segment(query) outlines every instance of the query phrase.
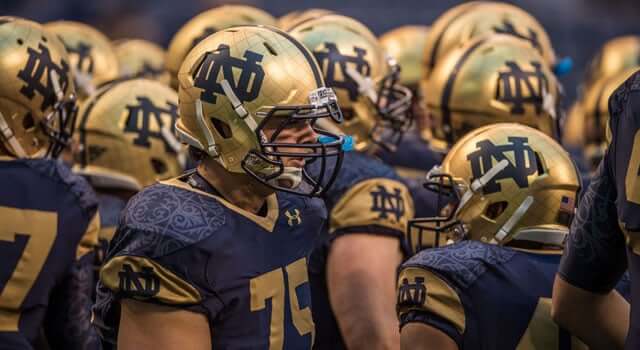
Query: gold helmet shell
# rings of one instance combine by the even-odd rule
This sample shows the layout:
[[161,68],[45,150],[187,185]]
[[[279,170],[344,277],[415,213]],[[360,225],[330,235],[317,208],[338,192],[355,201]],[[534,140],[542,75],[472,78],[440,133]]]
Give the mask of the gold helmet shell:
[[609,110],[608,105],[609,99],[613,92],[633,74],[640,68],[640,65],[603,78],[593,84],[586,90],[582,101],[583,115],[582,127],[580,130],[584,140],[584,157],[591,171],[595,171],[601,160],[608,145],[610,137],[609,132]]
[[548,66],[553,68],[556,63],[556,56],[547,33],[540,23],[532,16],[520,8],[510,4],[498,2],[488,2],[474,1],[454,7],[443,14],[434,22],[428,35],[424,56],[425,60],[425,76],[428,77],[441,58],[452,48],[481,36],[495,34],[504,34],[520,39],[539,52]]
[[310,8],[305,10],[298,10],[290,12],[278,18],[277,22],[277,26],[282,30],[287,31],[294,27],[300,23],[326,15],[333,14],[334,12],[329,10],[318,8]]
[[413,88],[415,90],[423,74],[423,65],[427,34],[429,30],[429,26],[409,25],[394,29],[384,34],[380,38],[380,42],[390,56],[394,57],[401,68],[400,75],[400,83]]
[[[310,122],[329,117],[338,122],[342,119],[335,95],[331,89],[325,87],[321,72],[312,55],[302,44],[287,34],[274,27],[260,26],[239,26],[219,31],[208,37],[190,51],[178,72],[180,117],[176,125],[177,134],[183,142],[213,158],[229,172],[247,174],[264,184],[280,190],[311,195],[318,195],[326,190],[337,174],[338,166],[333,169],[328,182],[324,182],[327,169],[323,169],[317,178],[313,178],[303,170],[285,168],[281,160],[284,151],[290,157],[297,157],[309,162],[322,158],[322,162],[331,157],[341,160],[343,138],[326,132],[327,142],[285,144],[277,142],[277,133],[268,139],[262,129],[269,122],[282,120],[282,129],[286,128],[297,120]],[[312,189],[306,192],[298,191],[297,186],[285,187],[277,184],[288,175],[295,185],[304,180]]]
[[118,61],[110,41],[105,35],[93,27],[83,23],[71,21],[57,21],[45,23],[45,29],[59,36],[68,52],[78,91],[78,97],[82,100],[86,98],[94,92],[96,88],[103,84],[118,78]]
[[182,169],[178,160],[181,145],[174,136],[174,127],[178,114],[178,96],[174,90],[162,83],[146,79],[132,79],[108,85],[99,90],[82,104],[79,113],[79,122],[77,138],[81,147],[80,158],[74,170],[88,178],[94,187],[137,191],[158,181],[179,175]]
[[565,123],[563,127],[562,140],[562,144],[567,147],[574,149],[582,148],[584,146],[585,136],[583,133],[584,129],[584,108],[581,101],[575,101],[573,105],[569,109]]
[[[300,41],[312,52],[321,68],[327,85],[335,90],[346,120],[339,127],[342,131],[355,137],[355,149],[362,151],[374,144],[389,148],[395,147],[403,134],[411,124],[410,108],[412,95],[409,89],[397,83],[399,76],[398,64],[388,56],[373,33],[363,24],[349,17],[334,14],[302,22],[288,32]],[[385,100],[390,106],[384,106]]]
[[610,40],[603,45],[588,66],[583,85],[585,90],[598,81],[604,78],[610,77],[619,73],[640,65],[640,36],[634,35],[628,35],[615,38]]
[[165,65],[166,53],[164,49],[155,43],[141,39],[122,39],[113,42],[115,53],[118,60],[119,74],[119,78],[141,77],[159,81],[169,86],[170,79],[170,75],[165,69]]
[[218,31],[231,27],[241,25],[276,25],[276,19],[265,11],[251,6],[241,5],[224,5],[208,10],[197,15],[184,24],[172,38],[167,52],[166,67],[171,77],[171,85],[174,89],[178,89],[177,75],[181,65],[188,53],[193,48],[201,41],[210,35]]
[[38,23],[15,17],[0,17],[0,69],[2,82],[0,86],[0,153],[19,158],[28,158],[48,156],[57,157],[72,135],[76,111],[75,88],[70,67],[70,61],[62,42],[56,35],[46,30]]
[[[526,126],[513,123],[501,123],[479,128],[469,133],[455,144],[444,159],[441,166],[433,169],[428,175],[427,186],[442,194],[451,194],[450,205],[443,209],[444,217],[417,219],[409,223],[413,249],[420,250],[425,241],[420,235],[428,232],[435,235],[435,245],[441,245],[447,239],[453,240],[470,239],[490,243],[540,249],[552,246],[562,248],[572,219],[580,185],[579,173],[567,152],[553,139],[539,131]],[[434,236],[430,234],[428,243],[433,243]]]
[[544,63],[542,56],[525,42],[506,35],[495,35],[482,37],[454,48],[441,58],[428,80],[422,82],[421,90],[425,91],[423,103],[429,114],[431,131],[428,136],[432,149],[444,152],[454,143],[468,132],[481,126],[501,122],[515,122],[531,126],[555,138],[559,136],[558,128],[560,97],[560,86],[555,76]]

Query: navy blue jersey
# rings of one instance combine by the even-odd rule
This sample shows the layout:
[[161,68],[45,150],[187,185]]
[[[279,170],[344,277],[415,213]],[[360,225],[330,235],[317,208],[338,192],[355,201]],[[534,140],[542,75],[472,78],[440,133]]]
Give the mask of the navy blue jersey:
[[[636,72],[611,95],[609,102],[611,142],[596,173],[592,178],[588,191],[583,197],[574,220],[560,270],[561,277],[571,284],[595,293],[605,293],[611,290],[627,267],[632,279],[640,280],[640,72]],[[640,349],[640,283],[633,283],[631,294],[631,322],[626,345],[628,349]]]
[[345,347],[329,302],[326,277],[326,267],[328,251],[333,240],[340,235],[355,233],[364,233],[397,237],[401,242],[401,247],[406,248],[404,236],[407,222],[414,214],[413,201],[406,186],[392,168],[376,158],[362,153],[350,152],[346,154],[336,181],[323,198],[329,213],[329,225],[324,228],[324,233],[318,241],[310,258],[309,271],[314,306],[313,317],[318,332],[314,349],[344,349]]
[[97,343],[90,324],[90,294],[94,286],[91,271],[99,227],[95,194],[83,178],[73,174],[62,164],[50,159],[15,160],[3,159],[0,163],[0,269],[0,346],[4,349],[30,349],[43,328],[52,347],[69,349],[90,348]]
[[[420,322],[438,329],[451,337],[457,344],[459,349],[512,350],[539,349],[550,350],[557,349],[566,350],[587,348],[582,343],[554,323],[550,315],[553,283],[561,257],[559,252],[529,252],[473,241],[463,241],[446,247],[423,250],[405,262],[400,269],[398,281],[398,310],[401,327],[413,322]],[[622,293],[628,292],[629,281],[625,280],[620,286]]]
[[264,216],[247,212],[221,198],[199,175],[193,173],[148,187],[130,199],[123,213],[100,274],[94,320],[105,341],[116,342],[119,321],[120,299],[127,298],[175,307],[206,315],[212,330],[211,338],[213,349],[310,349],[314,336],[314,327],[311,314],[311,301],[307,270],[307,257],[318,234],[326,219],[326,210],[321,200],[277,192],[266,199]]
[[97,253],[97,265],[101,266],[107,251],[108,245],[116,230],[120,215],[128,202],[119,196],[103,191],[97,191],[97,197],[99,202],[100,224],[100,230],[98,238],[99,242],[99,245]]
[[394,167],[399,174],[404,177],[423,180],[426,174],[433,166],[438,165],[442,162],[444,154],[440,154],[433,151],[427,142],[415,131],[405,133],[401,141],[398,145],[396,150],[392,152],[381,149],[377,154],[384,162]]

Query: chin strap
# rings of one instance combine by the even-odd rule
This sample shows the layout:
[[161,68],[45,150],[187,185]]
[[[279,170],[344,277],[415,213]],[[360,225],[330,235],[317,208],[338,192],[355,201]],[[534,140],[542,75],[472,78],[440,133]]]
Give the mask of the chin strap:
[[519,231],[513,236],[513,240],[520,240],[536,242],[541,244],[554,246],[563,247],[566,239],[569,233],[568,229],[566,230],[559,229],[537,228],[532,228],[528,229],[524,229]]
[[[482,176],[479,178],[473,181],[467,190],[462,196],[459,203],[458,207],[454,216],[457,216],[458,213],[477,191],[481,189],[496,176],[509,165],[508,159],[503,159],[499,162]],[[439,171],[439,168],[434,170]]]
[[231,103],[233,108],[236,113],[247,125],[253,132],[257,129],[258,125],[254,118],[244,107],[242,103],[237,96],[233,90],[229,82],[225,79],[220,83],[225,94]]
[[15,154],[19,158],[27,158],[27,154],[23,147],[21,146],[12,130],[10,128],[3,114],[0,112],[0,132],[2,136],[9,144]]
[[531,196],[527,196],[525,199],[515,211],[513,214],[498,231],[490,243],[497,244],[501,243],[507,236],[528,210],[533,203],[535,199]]
[[359,92],[367,96],[371,101],[375,103],[378,99],[377,92],[376,93],[375,85],[373,81],[370,77],[366,77],[362,75],[356,70],[351,67],[346,67],[346,73],[357,83]]

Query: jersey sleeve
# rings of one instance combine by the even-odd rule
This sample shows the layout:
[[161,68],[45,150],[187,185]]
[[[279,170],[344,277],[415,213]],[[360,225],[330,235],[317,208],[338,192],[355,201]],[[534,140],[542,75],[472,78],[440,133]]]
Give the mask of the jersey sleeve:
[[431,271],[420,267],[401,267],[398,279],[397,288],[397,310],[401,328],[410,323],[423,323],[439,330],[451,337],[461,349],[462,339],[466,325],[466,317],[464,308],[460,297],[454,288],[443,278]]
[[408,220],[414,216],[414,206],[413,201],[406,186],[399,181],[383,178],[374,178],[357,183],[345,193],[331,210],[330,217],[330,233],[336,235],[352,233],[366,233],[386,235],[402,238],[406,229]]
[[95,252],[98,247],[98,243],[99,233],[101,229],[100,222],[100,216],[98,211],[96,210],[88,224],[86,229],[78,244],[76,252],[76,261],[88,254]]
[[[596,293],[606,293],[613,289],[627,267],[626,250],[626,240],[621,225],[628,231],[640,230],[640,189],[635,189],[640,163],[640,115],[634,115],[633,110],[640,111],[638,101],[640,90],[634,93],[629,91],[631,81],[627,82],[614,92],[609,101],[611,142],[604,157],[581,200],[571,228],[559,269],[559,275],[567,282],[577,287]],[[628,103],[637,104],[637,108],[622,108]],[[633,234],[629,242],[633,248]],[[638,140],[638,150],[634,147]]]

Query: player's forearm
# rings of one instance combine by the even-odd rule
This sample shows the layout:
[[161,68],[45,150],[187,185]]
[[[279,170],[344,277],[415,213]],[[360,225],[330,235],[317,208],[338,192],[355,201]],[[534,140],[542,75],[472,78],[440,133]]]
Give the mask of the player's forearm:
[[614,290],[607,294],[601,295],[586,291],[571,285],[560,278],[555,278],[552,314],[554,321],[587,344],[592,350],[605,349],[623,349],[629,325],[629,318],[630,306],[619,293]]

